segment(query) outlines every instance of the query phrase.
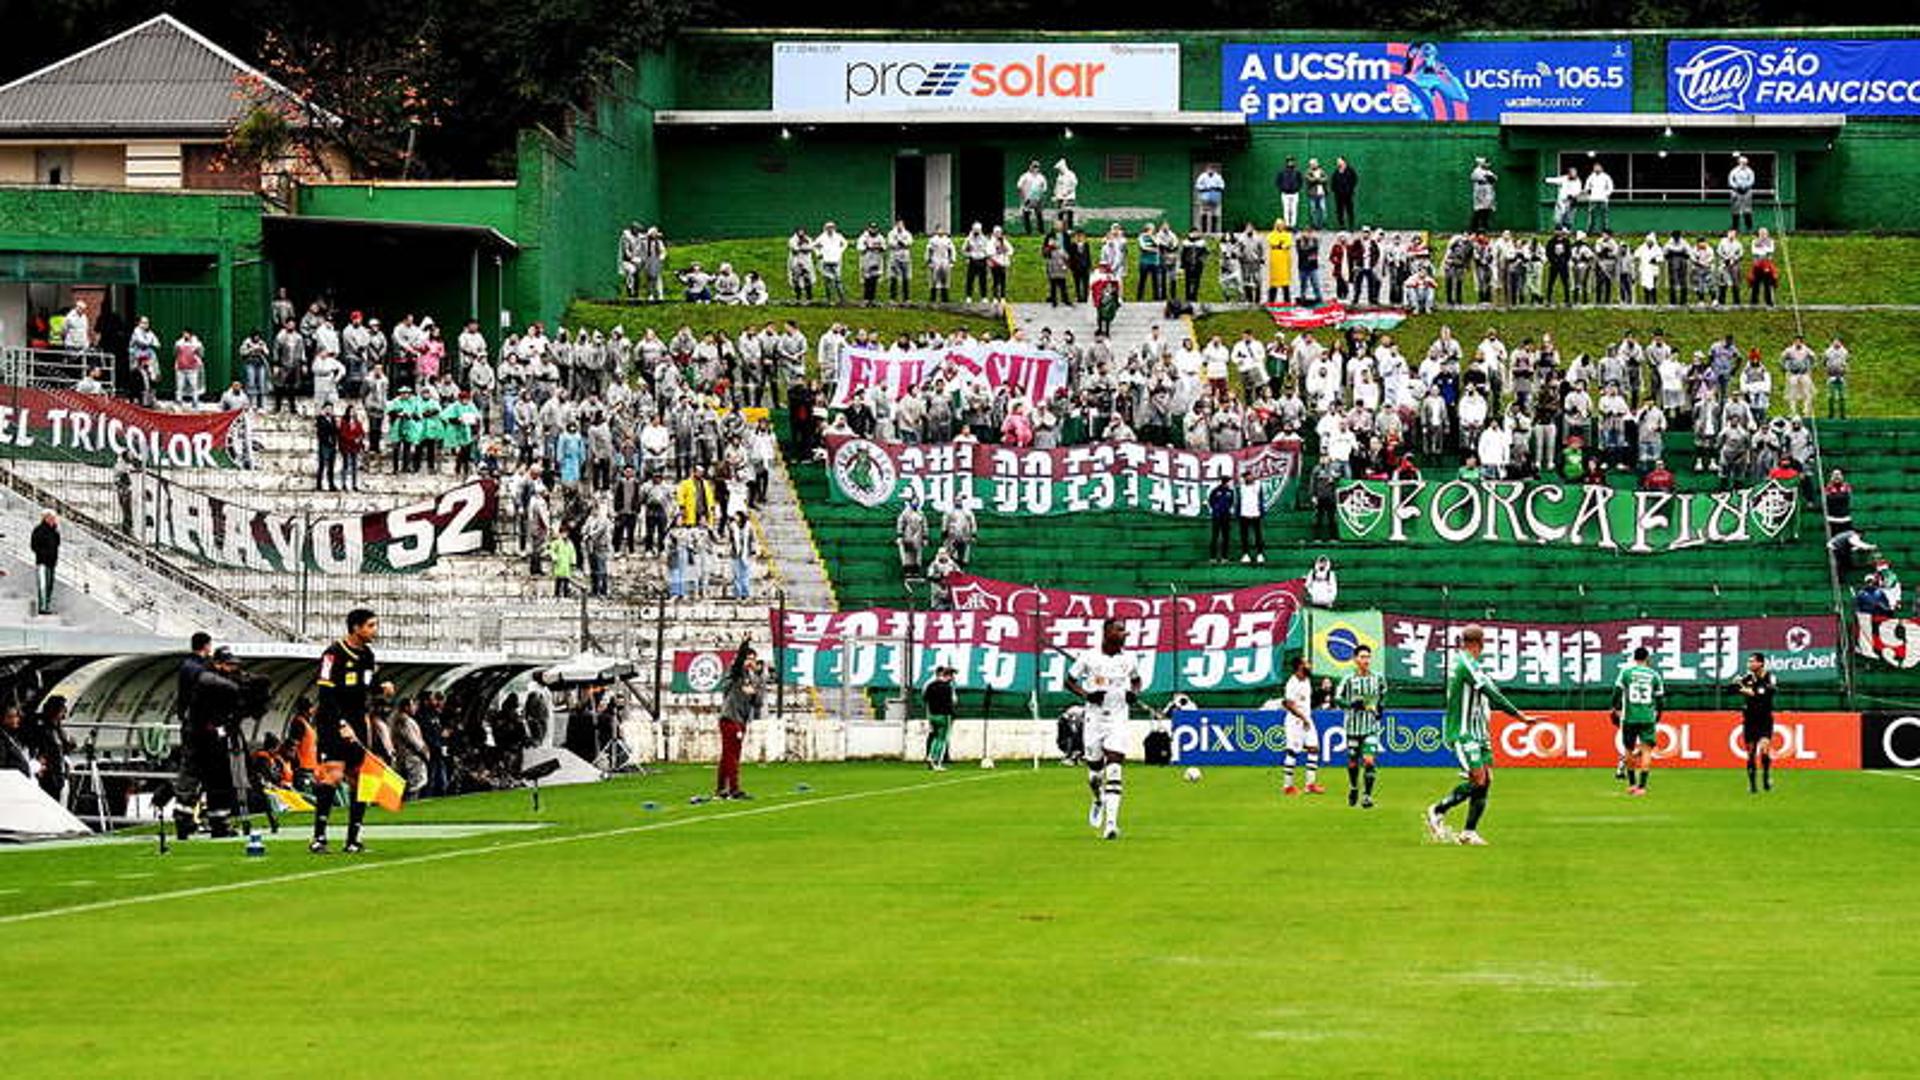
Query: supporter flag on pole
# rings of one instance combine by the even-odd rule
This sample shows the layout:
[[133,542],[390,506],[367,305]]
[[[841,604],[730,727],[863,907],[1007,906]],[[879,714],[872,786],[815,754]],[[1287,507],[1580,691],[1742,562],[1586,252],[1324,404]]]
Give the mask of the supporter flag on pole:
[[357,784],[357,797],[359,802],[376,804],[387,810],[395,812],[401,811],[406,784],[403,778],[389,767],[382,759],[369,752],[360,766]]

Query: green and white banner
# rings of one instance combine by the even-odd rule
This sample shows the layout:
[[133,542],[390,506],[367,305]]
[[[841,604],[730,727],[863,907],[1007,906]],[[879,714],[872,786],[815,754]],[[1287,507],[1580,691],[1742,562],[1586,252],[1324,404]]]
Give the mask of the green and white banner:
[[1051,449],[1029,449],[973,443],[891,444],[844,436],[828,438],[829,478],[833,497],[867,506],[895,505],[913,497],[924,507],[944,512],[958,504],[997,514],[1037,516],[1134,509],[1172,516],[1205,517],[1209,492],[1221,481],[1260,480],[1266,509],[1281,506],[1298,462],[1298,448],[1291,444],[1266,444],[1237,451],[1204,453],[1135,442],[1091,444]]
[[1795,534],[1799,499],[1792,489],[1774,482],[1738,491],[1686,494],[1514,481],[1355,481],[1342,486],[1337,495],[1339,535],[1345,541],[1390,544],[1441,545],[1500,543],[1589,547],[1604,551],[1638,554],[1658,553],[1709,545],[1725,546],[1773,542]]

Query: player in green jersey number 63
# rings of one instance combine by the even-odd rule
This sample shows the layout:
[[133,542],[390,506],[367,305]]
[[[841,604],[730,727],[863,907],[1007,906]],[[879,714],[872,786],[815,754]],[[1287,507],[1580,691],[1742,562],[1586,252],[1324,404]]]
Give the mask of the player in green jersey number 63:
[[[1453,752],[1465,777],[1450,793],[1425,811],[1425,823],[1430,834],[1437,843],[1452,840],[1469,847],[1486,845],[1477,828],[1487,805],[1493,759],[1489,719],[1490,705],[1530,726],[1538,720],[1521,713],[1478,666],[1486,638],[1483,627],[1470,623],[1462,628],[1460,645],[1450,665],[1446,685],[1446,709],[1443,724],[1443,744]],[[1466,827],[1457,837],[1450,837],[1445,814],[1463,801],[1469,804]]]
[[1643,646],[1635,649],[1631,662],[1620,669],[1614,685],[1613,713],[1626,761],[1626,777],[1629,795],[1646,795],[1650,766],[1657,744],[1657,729],[1661,700],[1664,696],[1664,683],[1660,673],[1649,664],[1649,650]]

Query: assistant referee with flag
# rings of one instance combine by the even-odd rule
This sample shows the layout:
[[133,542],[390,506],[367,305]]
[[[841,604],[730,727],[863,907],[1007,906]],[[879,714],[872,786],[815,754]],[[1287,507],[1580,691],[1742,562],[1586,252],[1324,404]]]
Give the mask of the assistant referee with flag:
[[370,609],[358,608],[348,613],[346,635],[323,651],[316,680],[317,711],[315,720],[320,762],[315,778],[314,834],[309,849],[313,854],[325,854],[330,812],[338,797],[339,786],[346,783],[349,801],[348,833],[343,852],[353,854],[363,851],[359,836],[367,806],[358,793],[361,765],[368,760],[371,735],[368,708],[369,693],[375,685],[378,667],[371,647],[379,632],[378,618]]

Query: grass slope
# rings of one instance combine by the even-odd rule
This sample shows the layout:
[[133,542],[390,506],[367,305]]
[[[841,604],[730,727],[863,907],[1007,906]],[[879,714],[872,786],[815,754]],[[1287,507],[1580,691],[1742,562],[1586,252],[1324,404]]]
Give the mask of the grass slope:
[[[1788,772],[1772,796],[1750,798],[1734,773],[1660,772],[1648,800],[1626,800],[1603,771],[1503,770],[1485,828],[1495,847],[1475,851],[1424,844],[1416,807],[1452,782],[1445,770],[1384,772],[1381,809],[1363,814],[1335,798],[1281,801],[1269,771],[1214,769],[1195,787],[1167,769],[1129,769],[1125,841],[1104,845],[1086,829],[1079,769],[957,771],[939,779],[899,765],[749,767],[755,804],[687,807],[710,777],[700,769],[549,793],[540,836],[381,844],[361,860],[313,859],[282,843],[264,861],[194,844],[161,859],[144,846],[0,854],[0,901],[12,912],[248,882],[259,886],[0,925],[19,1011],[0,1031],[9,1076],[280,1074],[323,1068],[333,1075],[941,1076],[1614,1075],[1637,1068],[1684,1076],[1905,1075],[1920,1007],[1920,947],[1907,926],[1920,883],[1904,866],[1919,837],[1906,777]],[[527,818],[523,792],[413,807],[409,820]]]
[[[1920,304],[1920,237],[1848,236],[1788,236],[1786,252],[1801,304]],[[785,280],[786,237],[713,241],[675,246],[669,252],[670,266],[681,270],[697,260],[710,271],[726,260],[742,275],[749,269],[759,270],[776,298],[786,298],[790,291]],[[1044,269],[1039,258],[1040,238],[1014,235],[1016,253],[1009,277],[1009,295],[1015,301],[1042,301],[1046,296]],[[920,245],[916,244],[915,281],[918,296],[924,300],[927,281]],[[859,294],[857,263],[849,257],[843,274],[850,296]],[[1215,298],[1217,261],[1209,259],[1204,298]],[[957,296],[963,284],[963,275],[957,271],[952,285]],[[1785,277],[1788,267],[1783,264],[1782,303],[1788,300]],[[1130,249],[1129,272],[1134,254]]]

